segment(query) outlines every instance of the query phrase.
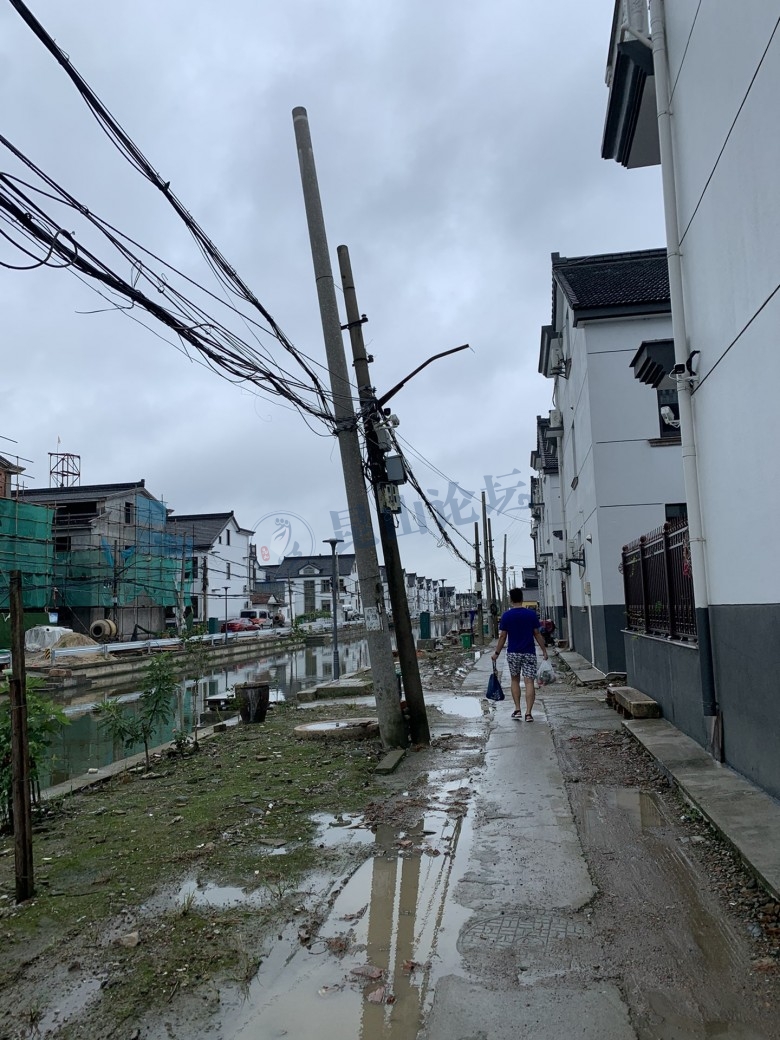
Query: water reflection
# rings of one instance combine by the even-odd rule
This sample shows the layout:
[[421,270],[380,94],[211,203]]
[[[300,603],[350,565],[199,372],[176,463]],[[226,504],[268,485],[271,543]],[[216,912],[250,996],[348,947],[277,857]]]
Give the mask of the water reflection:
[[[291,698],[303,690],[333,677],[333,647],[328,643],[322,646],[310,646],[291,651],[277,651],[209,673],[196,681],[188,681],[178,693],[173,719],[169,725],[158,729],[154,743],[161,744],[173,739],[175,730],[190,735],[202,714],[215,705],[225,701],[235,685],[251,679],[269,684],[271,703]],[[53,742],[48,758],[40,770],[42,788],[55,785],[143,751],[143,744],[126,748],[101,729],[89,703],[65,708],[70,724]],[[339,646],[340,671],[342,675],[370,667],[367,639],[351,639],[341,632]],[[128,712],[138,711],[139,690],[116,698],[126,704]]]

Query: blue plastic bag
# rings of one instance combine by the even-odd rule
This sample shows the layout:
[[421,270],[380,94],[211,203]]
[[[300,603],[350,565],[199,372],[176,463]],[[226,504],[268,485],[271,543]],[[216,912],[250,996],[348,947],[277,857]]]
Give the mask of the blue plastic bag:
[[489,678],[487,691],[485,695],[486,698],[493,701],[503,701],[505,698],[498,676],[496,669],[494,664],[492,673]]

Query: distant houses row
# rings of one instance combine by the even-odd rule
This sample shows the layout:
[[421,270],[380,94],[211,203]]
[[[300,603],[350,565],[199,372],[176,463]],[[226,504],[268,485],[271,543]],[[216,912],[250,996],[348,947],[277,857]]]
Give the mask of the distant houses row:
[[[194,624],[214,627],[259,604],[282,618],[330,614],[333,608],[332,555],[287,556],[277,564],[262,564],[257,558],[253,531],[242,526],[233,513],[176,514],[147,490],[144,480],[125,483],[12,490],[12,482],[23,470],[0,455],[0,612],[0,645],[9,646],[8,581],[11,570],[21,570],[27,626],[56,618],[58,623],[87,634],[95,623],[109,617],[116,622],[119,639],[138,639]],[[404,576],[411,615],[455,608],[455,588],[440,581],[410,574]],[[347,620],[362,613],[360,590],[354,553],[337,555],[339,617]],[[385,603],[390,605],[386,577],[381,567]]]

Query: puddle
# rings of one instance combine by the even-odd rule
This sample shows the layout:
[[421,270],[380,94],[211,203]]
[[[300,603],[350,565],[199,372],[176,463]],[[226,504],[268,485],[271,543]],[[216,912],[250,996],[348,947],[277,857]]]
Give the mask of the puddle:
[[658,802],[652,793],[633,788],[601,788],[598,792],[594,789],[587,789],[584,825],[586,831],[591,832],[604,825],[606,814],[618,810],[625,814],[634,828],[641,833],[648,833],[666,827],[666,822]]
[[[432,999],[435,979],[460,967],[456,943],[462,923],[470,914],[447,897],[466,869],[473,834],[469,816],[448,814],[445,806],[469,787],[460,780],[442,780],[439,785],[442,807],[425,814],[414,827],[403,829],[381,824],[374,834],[359,825],[360,817],[315,817],[325,843],[342,844],[347,840],[373,844],[373,853],[345,883],[330,893],[331,909],[309,949],[298,945],[299,919],[268,952],[244,1002],[227,1010],[219,1024],[221,1033],[237,1040],[310,1035],[314,1021],[318,1040],[343,1040],[344,1036],[361,1040],[415,1040]],[[363,966],[374,968],[374,979],[354,974],[352,969]]]
[[481,718],[483,714],[481,701],[471,696],[450,696],[438,703],[437,706],[443,713],[458,715],[469,718]]
[[37,1025],[35,1035],[42,1036],[56,1032],[72,1019],[80,1014],[87,1006],[100,992],[102,985],[102,980],[98,978],[90,978],[80,981],[71,991],[60,995],[52,1001],[53,1006],[46,1011]]
[[320,847],[329,848],[351,844],[369,845],[376,840],[373,832],[365,826],[360,815],[349,815],[335,816],[328,814],[314,814],[311,818],[318,828],[318,833],[313,842]]
[[200,883],[196,880],[192,879],[183,883],[176,896],[175,903],[180,906],[189,905],[200,907],[224,908],[241,905],[248,906],[261,906],[267,901],[267,893],[263,890],[247,891],[238,887],[226,886],[221,886],[211,883]]

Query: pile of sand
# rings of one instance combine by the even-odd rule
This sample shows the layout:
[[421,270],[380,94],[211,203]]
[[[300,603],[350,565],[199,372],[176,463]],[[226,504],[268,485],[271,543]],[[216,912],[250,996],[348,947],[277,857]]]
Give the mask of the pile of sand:
[[85,646],[97,646],[97,642],[87,635],[74,632],[63,634],[54,646],[55,649],[60,649]]

